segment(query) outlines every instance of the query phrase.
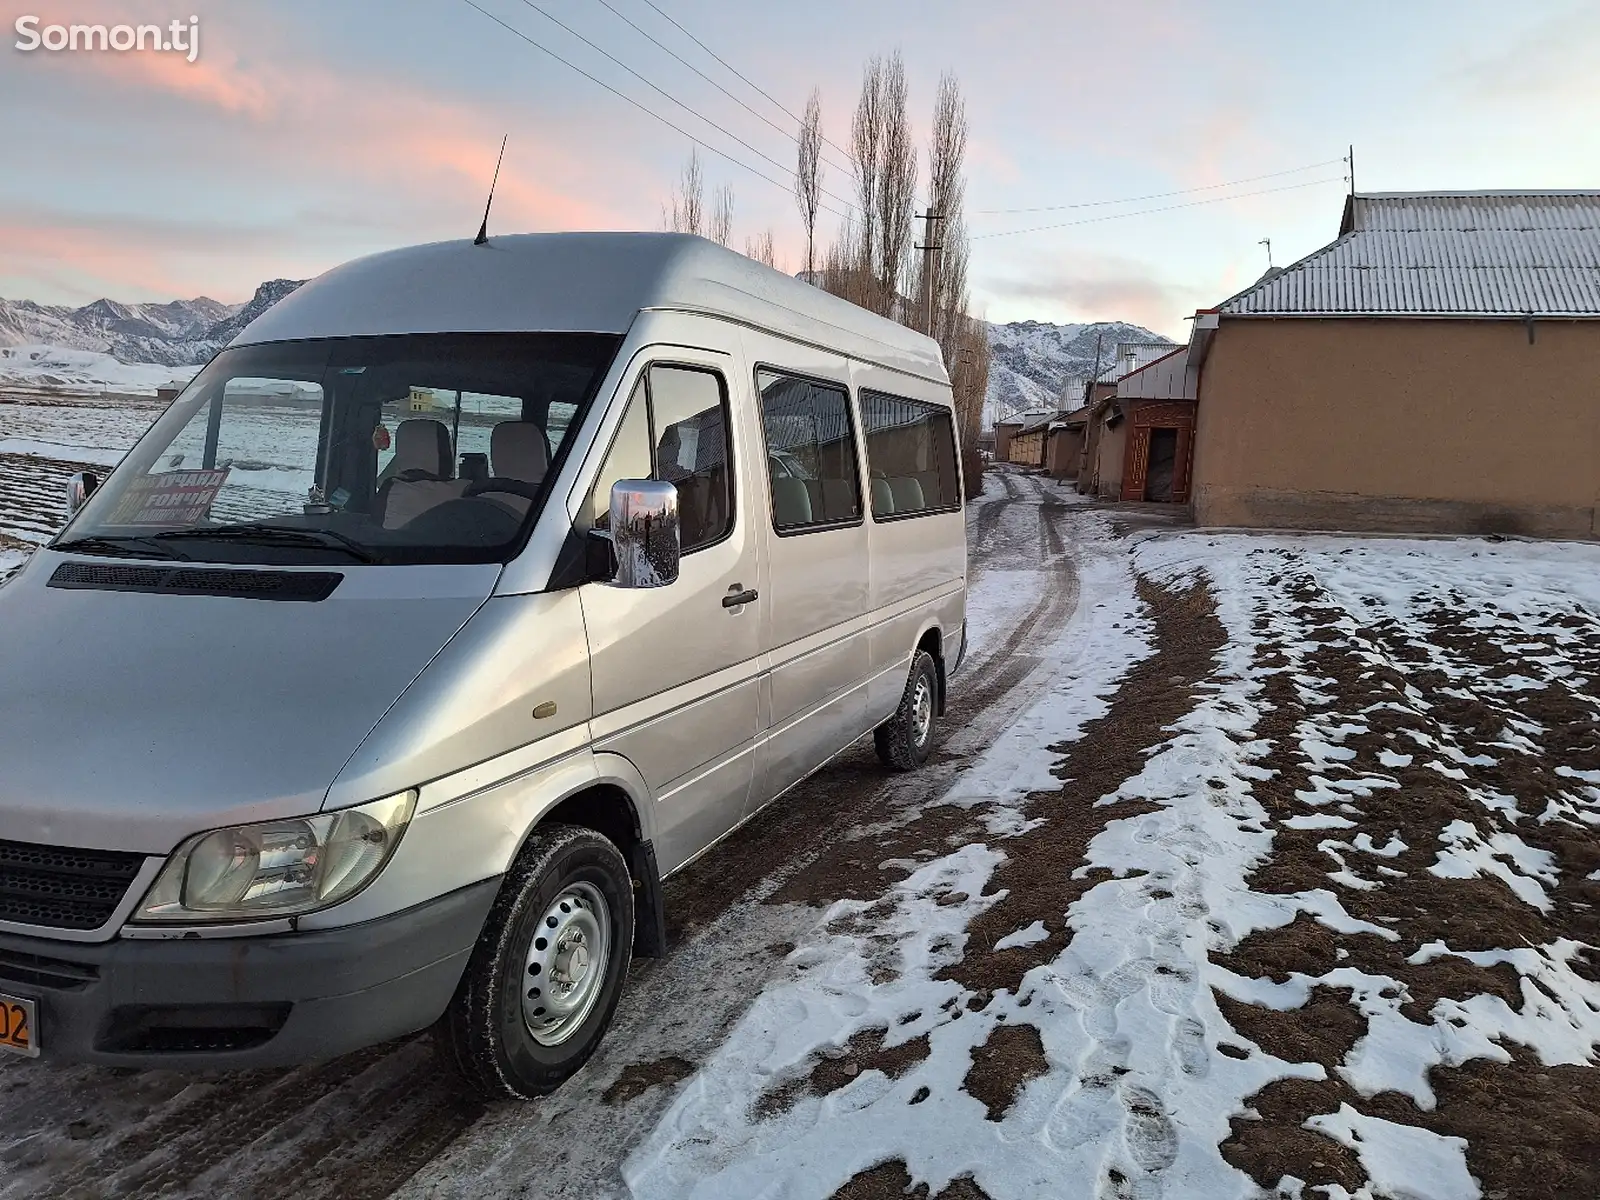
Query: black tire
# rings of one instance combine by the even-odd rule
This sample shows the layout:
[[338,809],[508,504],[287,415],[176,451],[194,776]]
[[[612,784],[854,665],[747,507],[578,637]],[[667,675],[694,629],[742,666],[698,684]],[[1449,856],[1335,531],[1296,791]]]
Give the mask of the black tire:
[[[895,714],[874,731],[875,748],[881,761],[895,770],[908,771],[918,768],[930,757],[935,740],[938,706],[938,682],[936,665],[931,655],[919,649],[914,655],[906,686]],[[925,712],[919,718],[919,708]]]
[[[634,936],[634,901],[629,872],[623,855],[612,842],[589,828],[553,824],[535,831],[506,877],[454,997],[436,1032],[444,1055],[470,1089],[490,1100],[529,1099],[550,1093],[581,1068],[595,1050],[614,1015],[629,966]],[[553,1046],[537,1040],[522,1003],[534,986],[551,987],[550,977],[536,983],[528,974],[534,943],[546,919],[576,891],[584,894],[581,906],[591,908],[597,895],[610,911],[604,976],[582,1016],[573,1013],[570,1027]],[[583,967],[584,979],[593,964]]]

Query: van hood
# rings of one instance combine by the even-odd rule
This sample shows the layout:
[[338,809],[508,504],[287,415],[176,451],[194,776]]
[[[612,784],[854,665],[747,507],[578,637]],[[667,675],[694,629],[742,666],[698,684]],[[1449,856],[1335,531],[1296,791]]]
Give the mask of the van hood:
[[498,565],[338,567],[344,579],[327,599],[308,602],[53,588],[47,582],[66,556],[42,550],[0,593],[0,839],[166,855],[186,836],[214,827],[316,813],[342,766],[395,700],[490,595],[500,570]]

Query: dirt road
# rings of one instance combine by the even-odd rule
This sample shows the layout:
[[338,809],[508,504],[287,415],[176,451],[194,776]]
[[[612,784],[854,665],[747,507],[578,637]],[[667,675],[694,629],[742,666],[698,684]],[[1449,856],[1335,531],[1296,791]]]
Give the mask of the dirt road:
[[426,1035],[296,1071],[205,1077],[15,1063],[0,1068],[0,1198],[47,1196],[339,1197],[512,1195],[596,1197],[622,1193],[619,1165],[630,1148],[651,1129],[670,1098],[669,1084],[689,1075],[770,979],[781,976],[795,939],[815,924],[838,863],[821,878],[807,877],[824,855],[866,825],[900,823],[941,794],[1049,680],[1053,666],[1030,652],[1032,631],[1062,624],[1079,603],[1072,510],[1056,487],[1034,477],[1002,472],[969,511],[972,564],[972,653],[952,687],[945,739],[935,760],[913,776],[889,776],[877,765],[869,744],[858,745],[667,886],[672,950],[663,960],[637,963],[614,1025],[597,1057],[559,1095],[534,1105],[487,1106],[462,1099],[435,1065]]

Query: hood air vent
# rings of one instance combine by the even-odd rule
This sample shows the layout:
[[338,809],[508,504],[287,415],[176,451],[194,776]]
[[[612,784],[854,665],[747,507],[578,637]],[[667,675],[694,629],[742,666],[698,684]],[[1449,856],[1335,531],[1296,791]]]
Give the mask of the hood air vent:
[[275,601],[318,602],[329,597],[344,577],[338,572],[296,572],[178,567],[136,566],[69,562],[59,565],[48,582],[49,587],[78,590],[123,591],[176,595],[231,597]]

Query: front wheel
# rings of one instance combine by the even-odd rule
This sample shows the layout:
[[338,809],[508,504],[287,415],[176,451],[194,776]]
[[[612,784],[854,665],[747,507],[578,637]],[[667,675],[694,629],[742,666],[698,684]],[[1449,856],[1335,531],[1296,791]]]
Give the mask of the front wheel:
[[925,763],[932,751],[937,710],[938,684],[936,665],[931,655],[920,649],[913,657],[909,679],[895,714],[875,730],[874,739],[878,756],[888,766],[901,771],[913,770]]
[[634,933],[633,893],[627,865],[617,846],[596,832],[576,826],[554,825],[535,832],[507,876],[439,1031],[448,1058],[470,1088],[490,1099],[529,1099],[552,1092],[584,1064],[597,1047],[614,1014],[629,965]]

